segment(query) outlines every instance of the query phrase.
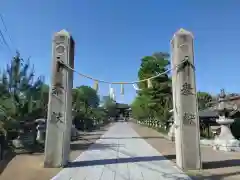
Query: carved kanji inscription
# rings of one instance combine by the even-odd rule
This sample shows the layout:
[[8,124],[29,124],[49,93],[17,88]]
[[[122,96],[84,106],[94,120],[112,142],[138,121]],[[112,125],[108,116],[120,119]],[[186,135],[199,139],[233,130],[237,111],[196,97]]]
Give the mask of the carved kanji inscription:
[[194,121],[196,117],[194,114],[189,113],[185,112],[183,116],[183,124],[187,125],[185,124],[191,125],[195,123]]
[[192,85],[190,84],[186,82],[186,83],[183,84],[181,90],[181,94],[186,96],[191,95],[195,94],[191,91],[194,89],[190,86]]

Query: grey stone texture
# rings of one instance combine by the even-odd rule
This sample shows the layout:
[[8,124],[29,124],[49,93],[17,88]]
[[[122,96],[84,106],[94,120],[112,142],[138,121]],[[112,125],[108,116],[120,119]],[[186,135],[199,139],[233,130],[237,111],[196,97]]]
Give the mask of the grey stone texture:
[[174,35],[171,44],[172,54],[171,52],[172,67],[181,64],[185,59],[185,63],[173,71],[172,79],[173,95],[173,107],[175,128],[176,154],[176,160],[177,164],[180,168],[188,170],[191,169],[201,169],[200,139],[199,128],[199,120],[197,102],[196,92],[195,71],[194,63],[193,42],[193,34],[183,29],[179,29]]
[[74,66],[74,43],[72,38],[68,32],[63,30],[54,35],[53,44],[52,71],[51,88],[50,86],[49,99],[48,112],[47,125],[45,147],[45,152],[44,167],[61,167],[67,164],[68,162],[70,147],[70,139],[72,123],[72,93],[71,95],[73,84],[73,71],[66,67],[61,65],[61,63],[57,63],[60,61],[69,66],[73,68]]

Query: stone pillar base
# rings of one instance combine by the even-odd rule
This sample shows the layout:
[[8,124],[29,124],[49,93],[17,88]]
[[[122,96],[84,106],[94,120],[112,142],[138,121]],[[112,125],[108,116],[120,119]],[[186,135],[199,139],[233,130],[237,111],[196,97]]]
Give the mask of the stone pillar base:
[[168,134],[168,139],[172,141],[173,143],[175,140],[175,136],[169,136]]
[[54,164],[53,166],[52,162],[49,162],[49,163],[45,161],[43,164],[43,167],[46,168],[61,168],[65,166],[61,164]]

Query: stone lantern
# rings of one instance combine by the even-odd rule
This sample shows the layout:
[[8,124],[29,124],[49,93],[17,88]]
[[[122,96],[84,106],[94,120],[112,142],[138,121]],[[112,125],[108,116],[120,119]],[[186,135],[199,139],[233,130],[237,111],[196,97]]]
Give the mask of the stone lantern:
[[35,121],[37,124],[36,128],[37,132],[37,135],[36,140],[39,142],[43,142],[45,141],[46,129],[46,119],[36,119]]
[[222,89],[218,100],[218,106],[216,107],[219,117],[216,121],[221,127],[221,131],[219,135],[217,136],[216,137],[213,144],[213,148],[216,150],[229,151],[240,151],[240,141],[239,141],[233,137],[230,127],[230,126],[234,121],[234,119],[231,119],[229,115],[231,113],[229,112],[235,111],[237,110],[237,106],[229,103],[227,101],[226,95],[224,89]]
[[[175,132],[176,126],[173,116],[169,119],[169,121],[170,125],[169,123],[170,127],[168,133],[168,139],[172,141],[175,141]],[[173,111],[173,109],[168,112],[172,113]]]

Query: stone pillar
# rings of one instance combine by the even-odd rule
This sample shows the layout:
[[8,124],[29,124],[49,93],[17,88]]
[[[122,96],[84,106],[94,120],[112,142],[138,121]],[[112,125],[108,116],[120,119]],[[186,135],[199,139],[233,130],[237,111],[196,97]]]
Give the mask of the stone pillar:
[[180,168],[188,170],[189,169],[201,169],[200,140],[199,118],[197,102],[196,89],[195,74],[194,65],[193,42],[193,34],[183,29],[181,29],[175,33],[171,42],[172,54],[171,61],[172,67],[174,67],[182,62],[182,61],[187,60],[185,63],[173,71],[172,79],[173,95],[173,103],[175,130],[176,154],[176,158],[177,164]]
[[58,62],[61,61],[68,66],[74,68],[74,42],[72,38],[68,32],[63,30],[54,35],[52,50],[53,52],[52,74],[51,87],[49,93],[48,113],[47,124],[46,137],[45,148],[45,152],[44,167],[60,167],[65,166],[68,162],[70,147],[70,141],[72,122],[72,98],[73,76],[73,72]]

